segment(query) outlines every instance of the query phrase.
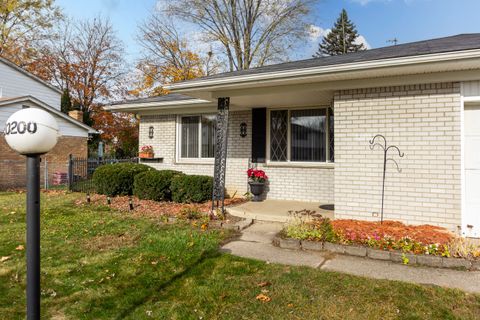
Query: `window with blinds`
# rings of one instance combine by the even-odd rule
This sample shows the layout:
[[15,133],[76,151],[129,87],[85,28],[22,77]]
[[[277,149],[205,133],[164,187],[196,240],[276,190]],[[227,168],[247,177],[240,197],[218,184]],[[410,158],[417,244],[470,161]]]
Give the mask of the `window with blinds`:
[[277,162],[333,162],[334,158],[333,133],[333,111],[329,108],[319,108],[317,109],[310,109],[274,110],[270,111],[270,161]]
[[213,158],[214,156],[215,133],[216,123],[216,115],[203,115],[201,116],[182,116],[180,122],[180,134],[179,139],[180,153],[180,157],[188,159],[197,158]]

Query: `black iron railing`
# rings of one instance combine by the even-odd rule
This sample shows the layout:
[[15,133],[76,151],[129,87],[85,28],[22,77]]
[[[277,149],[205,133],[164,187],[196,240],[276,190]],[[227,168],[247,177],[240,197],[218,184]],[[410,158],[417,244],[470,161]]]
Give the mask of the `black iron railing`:
[[68,169],[68,186],[70,191],[78,192],[91,193],[95,192],[95,187],[93,183],[92,178],[94,171],[100,166],[105,164],[122,163],[137,163],[139,158],[125,158],[121,159],[113,158],[79,158],[70,156],[69,160]]

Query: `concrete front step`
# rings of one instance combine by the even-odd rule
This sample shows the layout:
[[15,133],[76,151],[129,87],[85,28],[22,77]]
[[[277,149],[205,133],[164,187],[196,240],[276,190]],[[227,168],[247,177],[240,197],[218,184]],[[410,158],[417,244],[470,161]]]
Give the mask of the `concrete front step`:
[[248,202],[226,208],[227,212],[232,215],[237,217],[253,219],[258,221],[287,222],[294,218],[293,214],[303,210],[307,210],[312,213],[333,219],[334,213],[333,211],[320,208],[321,204],[317,202],[308,202],[284,200],[267,200],[260,202]]

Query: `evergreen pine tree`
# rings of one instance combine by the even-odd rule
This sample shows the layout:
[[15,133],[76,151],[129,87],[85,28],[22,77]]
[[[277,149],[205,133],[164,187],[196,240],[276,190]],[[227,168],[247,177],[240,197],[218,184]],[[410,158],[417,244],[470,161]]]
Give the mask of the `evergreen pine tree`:
[[348,15],[344,8],[340,14],[340,15],[331,31],[323,39],[321,44],[319,44],[319,48],[313,57],[340,55],[352,52],[357,52],[366,49],[364,45],[355,43],[359,36],[354,23],[349,20]]
[[61,111],[64,113],[68,114],[68,112],[72,110],[72,104],[70,96],[68,89],[64,89],[64,90],[61,97]]

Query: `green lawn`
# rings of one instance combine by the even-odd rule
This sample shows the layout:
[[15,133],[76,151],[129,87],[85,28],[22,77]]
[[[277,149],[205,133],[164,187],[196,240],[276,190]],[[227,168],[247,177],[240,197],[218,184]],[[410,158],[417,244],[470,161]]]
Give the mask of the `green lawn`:
[[[73,201],[83,195],[43,194],[42,199],[42,310],[44,319],[289,319],[478,319],[480,312],[480,297],[458,291],[379,280],[374,280],[306,268],[275,265],[219,253],[218,245],[230,235],[214,230],[204,231],[185,222],[167,226],[164,222],[129,217],[128,213],[115,212],[106,207],[92,207],[75,205]],[[20,245],[25,245],[25,223],[24,194],[0,193],[0,257],[10,258],[0,263],[0,319],[23,319],[25,315],[25,250],[15,250]],[[263,291],[265,295],[271,298],[270,302],[257,301],[255,297]],[[263,282],[269,282],[264,287],[258,286]]]

